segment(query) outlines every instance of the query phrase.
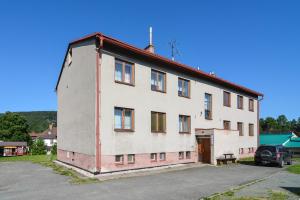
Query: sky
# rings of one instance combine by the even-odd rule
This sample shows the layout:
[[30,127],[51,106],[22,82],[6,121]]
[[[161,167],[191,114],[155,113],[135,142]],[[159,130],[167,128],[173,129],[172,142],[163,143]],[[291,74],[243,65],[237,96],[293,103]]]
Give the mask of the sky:
[[289,119],[300,117],[300,90],[299,86],[300,64],[300,1],[254,0],[245,0],[169,1],[115,1],[69,0],[35,1],[29,0],[25,1],[1,0],[0,6],[0,112],[11,111],[26,111],[57,110],[57,102],[55,87],[68,43],[73,40],[94,32],[100,32],[143,49],[148,43],[148,27],[153,26],[153,40],[157,53],[170,58],[171,52],[169,41],[176,40],[179,54],[176,58],[177,61],[200,69],[207,72],[214,71],[217,76],[234,82],[263,93],[265,97],[261,105],[261,117],[271,116],[276,117],[281,114],[285,114]]

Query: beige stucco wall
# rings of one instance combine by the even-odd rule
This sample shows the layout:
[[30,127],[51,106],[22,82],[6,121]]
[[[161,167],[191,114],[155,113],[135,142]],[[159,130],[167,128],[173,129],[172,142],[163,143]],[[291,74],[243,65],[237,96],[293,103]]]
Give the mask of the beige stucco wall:
[[233,153],[236,158],[239,158],[239,132],[235,130],[236,131],[222,130],[214,130],[213,138],[214,150],[213,159],[213,164],[216,164],[216,159],[221,156],[223,156],[224,153]]
[[86,41],[72,47],[72,63],[70,66],[66,63],[63,70],[59,84],[57,89],[58,105],[57,121],[58,125],[58,149],[74,152],[77,152],[90,155],[95,155],[95,84],[96,54],[94,41]]
[[[129,154],[130,153],[137,154],[141,153],[162,152],[195,151],[196,147],[195,132],[195,128],[223,128],[223,120],[227,120],[231,121],[231,128],[237,130],[237,122],[244,122],[244,136],[238,138],[239,146],[244,148],[257,146],[257,102],[255,99],[254,108],[255,112],[248,111],[248,96],[244,94],[244,110],[237,109],[237,94],[234,90],[226,89],[231,92],[231,108],[223,107],[223,92],[224,88],[202,80],[190,77],[174,71],[161,68],[162,66],[153,65],[129,58],[112,54],[104,51],[102,56],[101,75],[101,137],[102,145],[101,150],[103,155]],[[114,132],[114,106],[133,108],[135,111],[135,132]],[[131,86],[115,83],[114,78],[114,62],[116,57],[135,63],[135,87]],[[151,90],[151,68],[166,72],[167,86],[167,93],[156,92]],[[166,112],[167,134],[155,133],[151,133],[151,111]],[[178,82],[178,76],[191,80],[191,99],[179,97],[177,93]],[[191,134],[179,134],[178,125],[178,114],[191,115]],[[205,120],[204,115],[204,95],[206,92],[212,94],[213,102],[213,120]],[[248,137],[248,123],[254,124],[254,137]]]

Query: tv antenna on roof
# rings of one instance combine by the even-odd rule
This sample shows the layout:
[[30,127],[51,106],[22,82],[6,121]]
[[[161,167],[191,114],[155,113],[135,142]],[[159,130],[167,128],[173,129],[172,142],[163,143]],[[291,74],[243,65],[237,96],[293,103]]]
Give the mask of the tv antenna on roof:
[[174,62],[175,59],[175,55],[178,55],[179,57],[180,54],[177,48],[177,44],[176,40],[171,40],[173,41],[169,42],[169,44],[171,48],[171,57]]

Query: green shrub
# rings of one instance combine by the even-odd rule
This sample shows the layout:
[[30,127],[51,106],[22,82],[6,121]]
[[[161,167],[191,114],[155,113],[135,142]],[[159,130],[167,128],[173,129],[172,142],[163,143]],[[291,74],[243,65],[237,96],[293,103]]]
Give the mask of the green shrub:
[[57,155],[57,144],[56,143],[52,146],[51,151],[52,156],[53,155]]
[[47,153],[46,148],[46,147],[43,140],[41,139],[37,139],[33,144],[31,148],[31,151],[32,155],[45,155]]

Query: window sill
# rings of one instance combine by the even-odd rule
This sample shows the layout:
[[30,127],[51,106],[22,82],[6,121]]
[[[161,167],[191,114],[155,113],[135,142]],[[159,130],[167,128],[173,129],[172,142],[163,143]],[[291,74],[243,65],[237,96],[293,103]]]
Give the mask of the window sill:
[[115,165],[124,165],[124,163],[122,162],[115,162]]
[[128,162],[128,164],[135,164],[135,162]]
[[151,162],[157,162],[157,160],[151,160]]
[[166,131],[151,131],[151,133],[165,134],[166,134]]
[[152,91],[157,92],[164,93],[165,95],[166,91],[154,89],[151,89]]
[[115,80],[115,83],[122,84],[130,86],[133,86],[134,88],[135,84],[133,83],[129,83]]
[[222,106],[230,108],[232,106],[230,105],[224,105]]
[[179,134],[191,134],[191,132],[179,132]]
[[177,95],[180,97],[181,97],[185,98],[190,99],[190,96]]
[[134,130],[132,129],[114,129],[115,132],[134,132]]
[[204,118],[207,120],[214,120],[211,118]]
[[242,108],[237,108],[237,109],[241,110],[245,110]]
[[249,110],[250,112],[254,112],[254,110]]

